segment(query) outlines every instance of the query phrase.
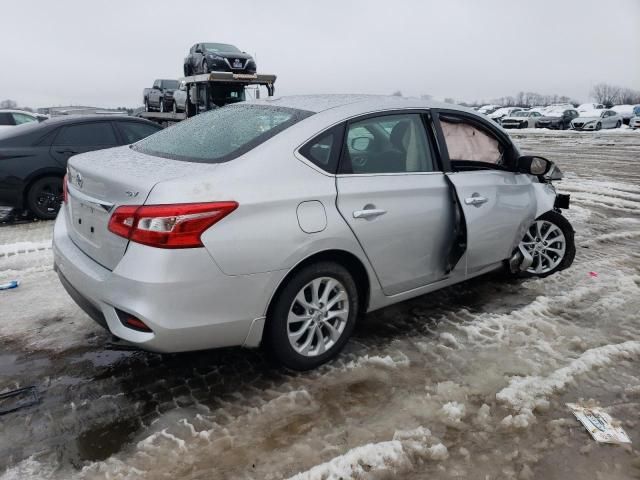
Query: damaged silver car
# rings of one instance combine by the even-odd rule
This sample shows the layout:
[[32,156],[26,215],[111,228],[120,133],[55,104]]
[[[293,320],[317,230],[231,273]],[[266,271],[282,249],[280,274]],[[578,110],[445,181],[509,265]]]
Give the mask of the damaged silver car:
[[54,234],[55,267],[66,290],[90,316],[122,340],[159,353],[242,345],[254,348],[265,343],[284,366],[301,370],[313,368],[336,356],[348,340],[357,320],[366,323],[365,313],[502,268],[519,275],[548,276],[571,265],[575,252],[573,228],[559,210],[568,207],[568,196],[557,195],[550,179],[560,178],[560,171],[546,158],[522,155],[502,128],[472,110],[423,100],[372,96],[299,96],[241,103],[201,114],[129,146],[78,155],[69,161],[64,204],[57,219]]

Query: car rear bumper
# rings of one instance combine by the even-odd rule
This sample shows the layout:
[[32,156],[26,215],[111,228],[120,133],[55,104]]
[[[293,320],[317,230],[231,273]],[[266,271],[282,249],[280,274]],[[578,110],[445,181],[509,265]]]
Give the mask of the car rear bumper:
[[[61,210],[55,225],[53,243],[54,265],[63,285],[77,304],[92,318],[116,336],[143,349],[160,352],[174,352],[243,345],[257,346],[262,332],[251,331],[252,325],[261,326],[271,294],[285,272],[272,272],[250,275],[230,276],[223,274],[204,248],[172,250],[154,248],[131,243],[123,258],[113,271],[104,268],[81,251],[68,236],[64,209]],[[141,320],[151,329],[152,333],[135,330],[124,325],[118,315],[118,311],[132,315]]]

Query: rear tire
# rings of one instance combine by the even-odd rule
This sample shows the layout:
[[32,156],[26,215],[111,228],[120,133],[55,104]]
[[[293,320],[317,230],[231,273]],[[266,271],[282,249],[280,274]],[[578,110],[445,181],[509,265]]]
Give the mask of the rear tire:
[[264,335],[265,344],[277,361],[284,366],[294,370],[303,371],[315,368],[335,357],[342,349],[348,340],[355,326],[359,305],[357,288],[352,276],[344,267],[334,262],[321,262],[309,265],[294,273],[286,282],[269,309]]
[[572,265],[576,252],[573,228],[568,220],[562,215],[555,211],[549,211],[537,218],[533,225],[528,230],[520,244],[533,256],[534,260],[531,266],[526,271],[516,273],[520,276],[530,276],[545,277],[567,268]]
[[62,178],[53,176],[47,176],[37,180],[30,186],[26,196],[26,201],[27,207],[38,219],[47,220],[55,219],[62,203],[63,197],[63,182]]

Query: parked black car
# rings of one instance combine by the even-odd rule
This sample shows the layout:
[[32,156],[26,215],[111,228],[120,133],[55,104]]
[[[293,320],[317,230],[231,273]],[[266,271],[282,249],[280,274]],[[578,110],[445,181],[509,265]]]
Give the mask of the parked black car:
[[177,80],[163,79],[156,79],[152,88],[145,88],[143,91],[143,102],[145,107],[145,111],[151,111],[154,109],[163,112],[167,112],[171,110],[174,102],[174,93],[179,87],[179,83]]
[[580,115],[578,111],[573,109],[558,109],[556,110],[552,110],[547,112],[536,120],[535,127],[540,128],[558,129],[563,130],[568,129],[572,120]]
[[54,219],[61,204],[63,192],[63,178],[66,172],[66,165],[69,158],[76,154],[133,143],[158,131],[162,127],[147,120],[125,116],[92,116],[60,116],[39,123],[34,122],[18,126],[0,133],[0,205],[10,206],[20,210],[28,209],[37,217],[43,219]]
[[187,57],[184,60],[184,74],[187,76],[215,71],[255,74],[257,69],[256,63],[252,56],[232,45],[219,43],[199,43],[192,46]]

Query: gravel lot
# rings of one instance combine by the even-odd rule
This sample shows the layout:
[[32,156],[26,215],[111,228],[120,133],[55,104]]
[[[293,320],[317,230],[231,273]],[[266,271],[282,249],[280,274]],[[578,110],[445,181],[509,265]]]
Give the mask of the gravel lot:
[[[499,275],[487,276],[368,315],[339,360],[308,374],[294,374],[271,366],[258,351],[232,349],[165,356],[122,349],[72,303],[53,274],[50,242],[52,221],[0,226],[0,282],[18,278],[23,282],[18,289],[0,292],[0,391],[36,384],[41,396],[40,404],[0,417],[0,478],[218,479],[445,478],[494,479],[640,479],[640,196],[640,133],[624,130],[590,133],[523,131],[512,134],[526,153],[537,153],[556,161],[566,174],[558,189],[572,195],[572,208],[566,213],[576,229],[577,253],[573,268],[543,280],[507,281]],[[566,401],[598,403],[622,423],[634,446],[597,445],[565,406]]]

